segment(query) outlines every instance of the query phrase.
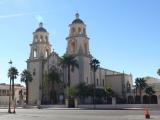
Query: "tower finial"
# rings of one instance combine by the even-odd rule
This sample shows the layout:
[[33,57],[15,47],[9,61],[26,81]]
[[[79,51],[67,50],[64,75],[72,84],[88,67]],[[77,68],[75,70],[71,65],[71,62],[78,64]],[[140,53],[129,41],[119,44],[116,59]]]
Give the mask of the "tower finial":
[[39,24],[39,27],[43,27],[43,23],[41,21]]
[[76,16],[76,19],[79,19],[79,13],[77,12],[75,16]]

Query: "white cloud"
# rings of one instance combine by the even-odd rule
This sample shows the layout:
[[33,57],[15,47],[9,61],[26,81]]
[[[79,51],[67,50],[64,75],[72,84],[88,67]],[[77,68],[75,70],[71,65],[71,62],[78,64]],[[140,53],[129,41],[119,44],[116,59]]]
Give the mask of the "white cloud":
[[[30,15],[34,15],[40,12],[27,12],[29,13],[25,12],[27,13],[18,13],[12,14],[0,15],[0,19],[10,18],[17,17]],[[43,22],[43,17],[39,15],[36,15],[35,17],[38,22]]]

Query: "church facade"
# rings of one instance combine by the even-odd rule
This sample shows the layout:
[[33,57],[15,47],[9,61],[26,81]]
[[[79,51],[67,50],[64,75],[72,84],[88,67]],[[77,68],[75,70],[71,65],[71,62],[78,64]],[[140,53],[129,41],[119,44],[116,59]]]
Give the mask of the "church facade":
[[[48,31],[44,28],[42,23],[40,23],[38,28],[33,33],[33,40],[31,44],[30,45],[30,55],[28,60],[27,61],[27,68],[31,73],[33,77],[33,78],[32,82],[29,82],[29,104],[40,104],[45,101],[49,101],[51,97],[50,92],[52,88],[49,84],[44,82],[45,76],[49,71],[53,69],[57,71],[59,73],[60,79],[64,82],[68,81],[67,80],[67,71],[63,70],[59,65],[60,57],[56,52],[52,51],[51,50],[51,45],[49,41],[49,35]],[[75,69],[71,74],[71,86],[74,86],[79,84],[80,83],[93,84],[93,73],[90,66],[90,62],[92,58],[89,47],[89,39],[87,35],[85,23],[79,18],[79,14],[78,13],[74,16],[76,17],[69,26],[69,34],[67,38],[66,37],[67,43],[67,45],[66,54],[70,54],[75,56],[75,58],[78,62],[79,66],[79,68],[75,68]],[[130,93],[132,85],[132,76],[133,75],[114,71],[103,68],[100,67],[96,72],[96,78],[95,83],[96,87],[100,88],[111,87],[116,94],[120,96],[126,96]],[[53,95],[53,97],[62,96],[65,98],[65,89],[62,87],[64,86],[60,86],[56,88],[58,92],[56,93],[51,93],[57,95]],[[46,86],[48,87],[43,87]]]

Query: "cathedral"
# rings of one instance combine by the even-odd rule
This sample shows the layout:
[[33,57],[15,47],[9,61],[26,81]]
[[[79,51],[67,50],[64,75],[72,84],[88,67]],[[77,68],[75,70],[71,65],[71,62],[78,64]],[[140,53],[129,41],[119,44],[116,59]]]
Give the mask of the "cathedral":
[[[33,78],[32,82],[29,82],[28,85],[29,97],[28,95],[29,104],[37,104],[37,103],[41,104],[46,102],[51,104],[55,102],[56,102],[60,95],[64,100],[66,96],[64,87],[60,85],[60,86],[53,88],[57,90],[56,94],[55,92],[54,92],[50,94],[51,89],[53,89],[49,82],[48,83],[44,82],[46,74],[50,71],[54,69],[55,70],[59,73],[60,78],[63,82],[67,81],[67,71],[63,70],[59,64],[60,58],[61,58],[56,52],[52,51],[52,45],[50,44],[48,31],[44,28],[43,23],[39,23],[39,27],[33,32],[33,39],[31,44],[30,45],[30,55],[28,60],[27,61],[27,68],[30,72],[31,73]],[[92,54],[90,53],[89,42],[89,38],[87,35],[86,25],[85,25],[84,21],[80,19],[80,17],[78,13],[76,13],[75,18],[69,25],[69,33],[67,37],[66,36],[67,44],[66,54],[68,54],[76,56],[75,58],[78,62],[79,66],[79,68],[75,68],[75,69],[71,74],[71,78],[70,82],[71,86],[75,86],[81,83],[89,84],[93,84],[93,73],[90,66],[90,62],[92,58]],[[131,93],[132,81],[132,76],[131,74],[127,74],[123,72],[118,72],[111,70],[105,68],[99,67],[97,71],[96,72],[95,87],[100,88],[111,87],[116,94],[120,96],[126,96],[126,97]],[[56,97],[56,100],[52,101],[50,101],[51,97]]]

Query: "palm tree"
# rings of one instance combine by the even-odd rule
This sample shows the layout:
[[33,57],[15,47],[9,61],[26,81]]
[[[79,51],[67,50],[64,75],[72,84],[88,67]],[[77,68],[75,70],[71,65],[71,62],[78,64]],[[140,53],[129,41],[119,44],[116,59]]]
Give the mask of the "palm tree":
[[100,63],[97,59],[93,58],[92,58],[90,62],[90,65],[92,70],[94,74],[93,88],[93,98],[94,110],[95,108],[95,79],[96,75],[95,77],[96,73],[96,72],[100,65]]
[[24,82],[26,86],[26,104],[28,104],[28,82],[31,82],[32,81],[32,77],[31,73],[27,70],[23,70],[23,72],[21,74],[21,82]]
[[150,86],[149,86],[145,89],[145,93],[149,95],[149,104],[151,101],[151,97],[154,93],[155,95],[155,93],[154,89]]
[[67,85],[68,89],[67,87],[68,90],[70,86],[70,70],[74,71],[74,67],[78,68],[79,66],[79,65],[76,59],[75,60],[75,56],[67,54],[64,54],[60,60],[60,64],[63,68],[67,69],[68,73],[68,80]]
[[[14,101],[14,93],[15,95],[14,90],[14,81],[17,77],[18,75],[18,71],[15,67],[11,67],[8,71],[8,76],[10,79],[10,85],[11,85],[11,80],[12,82],[12,101]],[[10,86],[10,90],[11,90],[11,86]],[[15,114],[15,111],[14,112]]]
[[145,78],[136,78],[135,82],[136,88],[137,89],[139,90],[140,100],[141,104],[142,103],[141,98],[142,94],[142,90],[148,86],[145,80],[143,79]]
[[157,72],[157,73],[160,77],[160,67]]

